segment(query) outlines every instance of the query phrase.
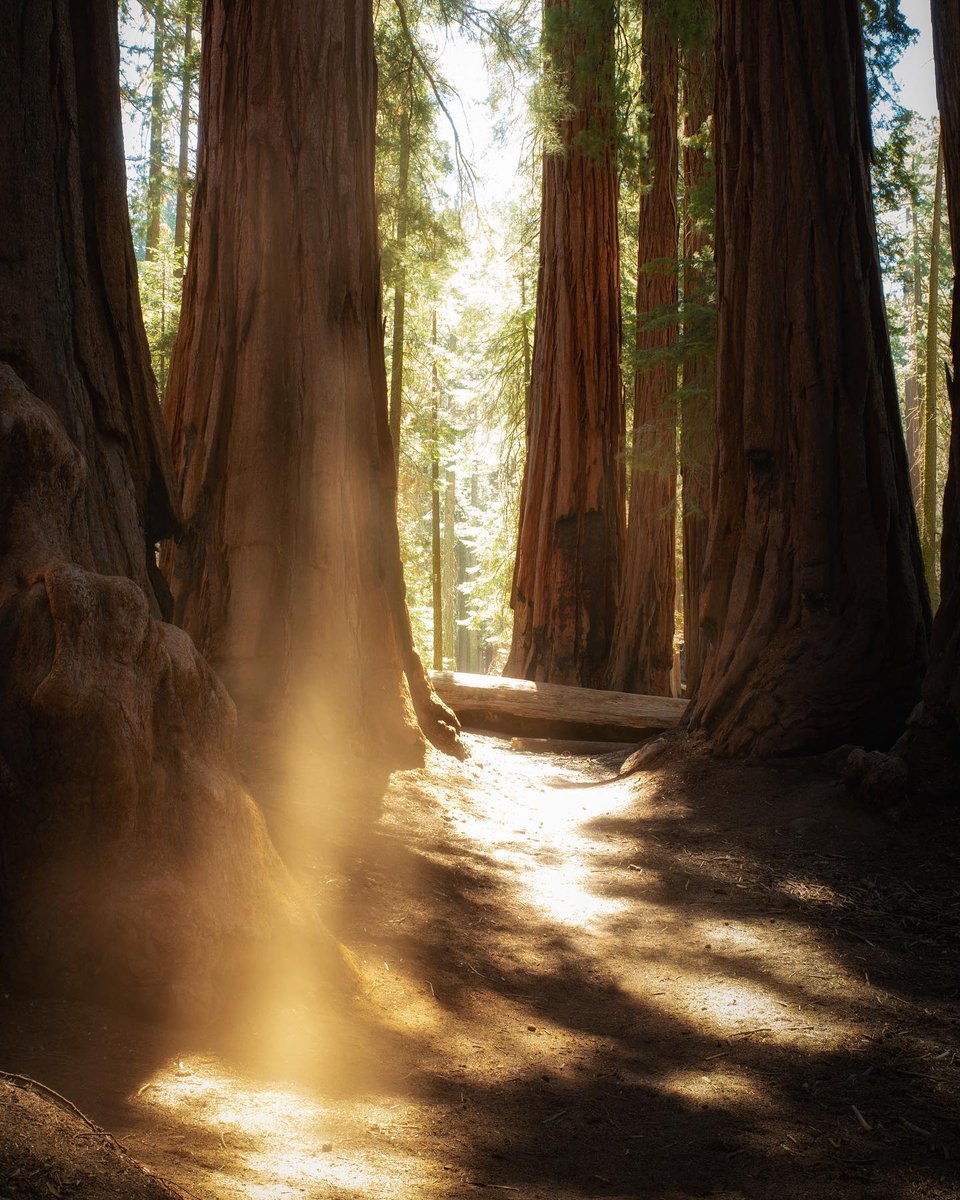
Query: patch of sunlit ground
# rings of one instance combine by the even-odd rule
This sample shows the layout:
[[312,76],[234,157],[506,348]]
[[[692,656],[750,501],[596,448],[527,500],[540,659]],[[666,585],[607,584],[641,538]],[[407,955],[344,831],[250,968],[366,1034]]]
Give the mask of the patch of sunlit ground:
[[191,1058],[172,1062],[142,1088],[134,1103],[158,1119],[178,1128],[195,1146],[194,1158],[206,1168],[209,1184],[218,1194],[268,1200],[307,1195],[402,1198],[418,1194],[412,1180],[423,1177],[423,1166],[415,1150],[419,1110],[413,1105],[368,1098],[328,1101],[304,1089],[275,1083],[266,1084],[231,1073],[215,1058]]
[[634,801],[630,782],[617,780],[598,787],[577,768],[566,769],[552,760],[548,768],[550,776],[544,787],[544,760],[536,756],[513,755],[509,776],[500,774],[496,758],[486,756],[482,742],[474,751],[473,769],[483,783],[483,804],[464,807],[452,813],[454,833],[484,846],[499,862],[514,874],[522,902],[536,908],[544,918],[585,932],[626,907],[623,899],[599,893],[594,886],[596,873],[592,857],[596,849],[595,839],[584,830],[591,821],[626,811]]
[[[520,902],[535,909],[544,921],[567,930],[568,936],[588,954],[608,946],[618,984],[641,1004],[651,1004],[719,1038],[755,1037],[786,1047],[838,1045],[854,1031],[851,1024],[807,1003],[818,1001],[793,978],[798,968],[807,979],[826,979],[854,994],[860,985],[813,934],[799,928],[788,931],[759,920],[690,920],[682,907],[643,897],[644,888],[656,893],[661,874],[634,864],[626,896],[598,886],[618,856],[628,870],[636,838],[596,831],[596,822],[629,815],[636,817],[644,802],[643,787],[636,779],[612,779],[598,786],[575,762],[568,767],[551,759],[546,780],[544,760],[536,756],[512,756],[509,776],[499,775],[497,758],[481,742],[473,753],[483,802],[451,812],[456,834],[481,845],[510,872]],[[791,892],[798,881],[790,881],[784,890]],[[792,939],[785,955],[784,936]]]
[[727,1064],[710,1062],[692,1069],[681,1069],[664,1076],[660,1084],[663,1091],[701,1104],[726,1106],[761,1104],[764,1098],[764,1090],[755,1079],[751,1079],[745,1072]]

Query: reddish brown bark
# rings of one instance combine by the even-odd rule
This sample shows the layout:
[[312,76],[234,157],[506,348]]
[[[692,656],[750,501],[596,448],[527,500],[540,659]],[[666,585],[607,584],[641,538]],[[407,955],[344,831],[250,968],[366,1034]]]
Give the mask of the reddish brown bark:
[[395,509],[396,473],[388,423],[374,192],[375,67],[370,6],[339,0],[272,5],[264,0],[214,1],[205,10],[201,68],[201,127],[191,243],[180,328],[165,401],[187,529],[167,565],[179,620],[224,677],[243,718],[276,732],[295,720],[300,739],[333,752],[361,752],[393,763],[418,757],[422,743],[409,694],[430,737],[456,745],[456,721],[436,699],[414,650],[405,602]]
[[568,0],[549,0],[545,8],[546,48],[574,110],[559,122],[560,150],[544,155],[541,212],[540,261],[531,381],[527,417],[527,449],[512,600],[515,615],[512,647],[505,674],[522,678],[592,686],[600,681],[614,622],[623,522],[622,399],[619,366],[620,341],[619,254],[613,99],[614,5],[608,0],[576,4]]
[[[88,26],[52,5],[5,4],[0,83],[5,134],[0,141],[0,203],[7,249],[0,277],[0,354],[33,393],[52,409],[86,463],[86,479],[73,520],[72,559],[90,570],[129,577],[145,590],[155,614],[165,605],[168,591],[155,565],[154,544],[175,529],[172,474],[143,331],[125,188],[118,88],[102,77],[117,73],[117,37],[107,29],[102,42],[93,36],[113,10],[108,0],[97,0]],[[68,137],[58,121],[78,122],[77,137]],[[63,96],[52,91],[51,72],[62,78]]]
[[240,978],[299,929],[313,943],[298,950],[336,949],[320,933],[269,843],[261,816],[239,782],[232,758],[233,706],[184,633],[155,619],[164,595],[153,544],[175,528],[171,470],[149,366],[127,209],[121,132],[116,4],[106,0],[77,5],[23,0],[0,7],[0,211],[4,217],[5,261],[0,277],[0,955],[5,973],[20,988],[49,989],[186,1015],[203,1014],[234,990]]
[[650,115],[650,185],[640,201],[637,307],[637,349],[640,356],[657,356],[651,366],[640,362],[635,374],[633,444],[627,532],[618,611],[606,682],[611,689],[669,696],[672,685],[676,596],[677,367],[669,352],[676,340],[676,319],[669,314],[677,305],[678,201],[678,47],[670,25],[669,7],[661,0],[649,0],[643,11],[643,101]]
[[870,125],[857,0],[722,0],[719,7],[717,131],[717,258],[718,280],[717,417],[718,454],[703,609],[710,648],[690,723],[721,754],[768,754],[811,751],[850,741],[889,745],[916,700],[925,661],[929,614],[885,317],[869,177]]
[[[713,457],[715,392],[714,363],[709,347],[712,336],[710,284],[702,260],[712,249],[712,231],[700,208],[711,168],[708,158],[709,121],[713,111],[715,62],[714,51],[698,47],[684,54],[683,88],[685,141],[682,158],[684,206],[682,237],[683,243],[684,338],[688,345],[682,368],[680,447],[682,498],[684,658],[687,695],[692,695],[698,687],[703,665],[703,644],[700,621],[701,590],[709,522],[710,472]],[[708,28],[712,25],[705,5],[697,11]]]

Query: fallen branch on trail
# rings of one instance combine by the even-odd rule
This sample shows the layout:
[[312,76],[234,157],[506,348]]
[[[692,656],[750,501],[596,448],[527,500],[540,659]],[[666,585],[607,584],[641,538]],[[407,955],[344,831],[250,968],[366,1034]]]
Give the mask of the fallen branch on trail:
[[574,738],[589,735],[593,740],[635,742],[644,736],[677,726],[689,702],[683,699],[606,691],[493,676],[445,672],[431,672],[431,681],[440,698],[455,712],[463,725],[507,734],[561,738]]

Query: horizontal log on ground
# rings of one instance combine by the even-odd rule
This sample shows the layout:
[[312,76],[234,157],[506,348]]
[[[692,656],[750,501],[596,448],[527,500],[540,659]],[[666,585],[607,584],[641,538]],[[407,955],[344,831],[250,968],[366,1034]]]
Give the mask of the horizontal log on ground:
[[438,694],[454,711],[464,726],[517,735],[569,738],[589,736],[595,740],[614,741],[636,741],[647,735],[677,726],[689,702],[683,699],[633,694],[527,681],[494,676],[446,672],[431,672],[431,679]]

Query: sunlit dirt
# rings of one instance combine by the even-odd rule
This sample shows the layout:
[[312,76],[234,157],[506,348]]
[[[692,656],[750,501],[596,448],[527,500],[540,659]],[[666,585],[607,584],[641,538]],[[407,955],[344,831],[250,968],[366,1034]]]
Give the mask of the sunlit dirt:
[[[198,1198],[455,1198],[495,1192],[548,1200],[796,1197],[803,1200],[947,1200],[957,1193],[941,1177],[952,1151],[943,1116],[954,1109],[960,1020],[932,995],[916,998],[915,925],[891,949],[876,949],[877,932],[857,933],[862,894],[876,882],[843,856],[877,857],[889,837],[883,826],[842,809],[833,783],[683,764],[621,780],[615,759],[517,753],[502,739],[474,736],[464,764],[433,756],[425,768],[396,775],[376,820],[334,822],[326,840],[302,813],[291,861],[328,925],[356,956],[357,984],[352,996],[315,991],[316,964],[290,946],[273,947],[258,985],[234,1001],[230,1020],[217,1030],[167,1035],[164,1053],[146,1052],[116,1078],[117,1096],[103,1114],[133,1152]],[[107,1028],[85,1035],[82,1081],[98,1077],[97,1047]]]

